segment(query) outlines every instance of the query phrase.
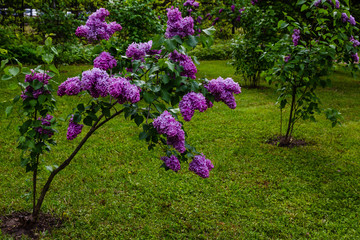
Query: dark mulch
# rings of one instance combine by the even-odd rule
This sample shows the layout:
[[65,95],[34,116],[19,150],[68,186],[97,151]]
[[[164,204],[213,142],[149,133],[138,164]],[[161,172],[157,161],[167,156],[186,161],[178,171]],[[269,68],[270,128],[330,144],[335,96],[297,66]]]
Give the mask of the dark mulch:
[[296,147],[309,145],[310,143],[302,139],[298,139],[290,138],[290,141],[286,141],[286,140],[285,136],[275,136],[266,141],[269,144],[281,147],[286,147],[291,148]]
[[22,235],[26,235],[32,239],[38,239],[42,232],[46,231],[50,233],[53,228],[57,228],[61,227],[63,221],[60,219],[50,214],[40,213],[39,218],[36,224],[30,224],[29,218],[30,220],[31,213],[25,212],[15,212],[11,214],[6,216],[0,216],[1,222],[0,228],[3,234],[10,235],[16,239],[21,239]]

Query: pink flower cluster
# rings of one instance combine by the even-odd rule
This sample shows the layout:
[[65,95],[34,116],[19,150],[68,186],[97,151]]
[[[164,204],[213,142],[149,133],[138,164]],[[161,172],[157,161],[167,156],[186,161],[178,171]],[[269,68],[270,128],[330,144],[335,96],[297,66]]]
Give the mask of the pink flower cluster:
[[183,71],[181,72],[181,76],[185,76],[194,79],[196,79],[196,76],[197,70],[195,65],[190,57],[184,54],[180,54],[175,49],[174,52],[169,55],[169,59],[175,62],[178,62],[180,66],[184,67],[183,68]]
[[88,91],[92,97],[97,98],[100,96],[105,97],[109,95],[117,99],[117,101],[121,104],[128,101],[134,103],[140,101],[140,89],[136,86],[131,84],[127,79],[123,78],[119,78],[111,77],[103,70],[98,68],[94,68],[94,69],[82,72],[82,78],[80,81],[79,77],[69,78],[59,86],[57,94],[60,96],[67,95],[76,95],[83,91]]
[[204,86],[209,92],[213,95],[216,102],[223,101],[229,108],[234,109],[236,108],[236,103],[235,98],[233,94],[237,94],[241,93],[241,89],[238,83],[234,82],[231,78],[227,78],[224,80],[223,78],[219,77],[219,78],[211,80],[209,83]]
[[342,14],[341,18],[343,23],[348,22],[352,25],[354,26],[356,25],[356,21],[354,17],[351,15],[350,14],[350,18],[348,17],[346,13],[342,13]]
[[86,38],[91,42],[104,39],[109,40],[109,39],[116,31],[120,31],[122,29],[121,25],[116,23],[117,22],[112,22],[108,24],[105,22],[105,18],[110,15],[109,11],[103,8],[99,8],[96,12],[89,16],[88,20],[87,20],[86,24],[78,27],[75,34],[79,37],[84,37]]
[[298,29],[294,29],[294,32],[292,36],[292,39],[294,46],[297,46],[300,39],[300,30]]
[[179,161],[175,155],[171,155],[170,157],[161,157],[161,159],[165,164],[167,167],[176,172],[180,170],[181,168],[181,166]]
[[69,122],[69,124],[67,132],[67,140],[72,140],[74,139],[81,133],[83,126],[82,124],[79,124],[73,121],[73,116],[72,116]]
[[193,18],[189,16],[189,17],[182,18],[181,12],[180,12],[178,8],[174,8],[172,7],[167,9],[167,15],[168,19],[167,24],[167,28],[165,33],[165,37],[167,38],[171,38],[177,35],[183,38],[189,35],[193,35],[194,33],[194,22]]
[[190,121],[192,117],[194,114],[195,110],[199,110],[200,112],[204,112],[208,107],[206,98],[200,93],[191,92],[183,96],[182,100],[180,101],[179,106],[181,113],[185,121]]
[[[54,135],[54,131],[49,129],[46,129],[42,127],[38,127],[37,126],[36,131],[42,135],[47,135],[49,139],[50,138]],[[53,118],[54,117],[48,114],[44,117],[37,118],[39,119],[37,120],[41,120],[41,125],[43,126],[47,126],[47,127],[51,126],[51,121]]]
[[[44,89],[44,87],[38,88],[40,89],[35,89],[31,86],[27,86],[23,92],[22,91],[21,98],[24,100],[30,98],[39,99],[37,98],[41,95],[46,95],[50,94],[50,91]],[[26,75],[25,78],[25,82],[32,82],[35,80],[36,80],[43,83],[43,85],[47,85],[48,84],[48,80],[52,78],[51,77],[45,73],[38,73],[31,69],[32,74]]]
[[129,45],[126,51],[126,55],[128,58],[132,58],[134,60],[144,60],[144,58],[147,54],[148,55],[160,54],[161,50],[151,50],[152,44],[152,40],[148,41],[150,42],[140,43],[133,43]]
[[153,121],[153,125],[159,134],[165,134],[167,137],[167,143],[168,145],[172,145],[175,149],[181,153],[185,152],[186,148],[185,147],[185,133],[182,129],[182,128],[181,124],[177,121],[175,119],[169,112],[165,110],[162,114]]
[[196,174],[203,178],[207,178],[209,177],[209,173],[214,167],[210,160],[208,159],[203,155],[196,155],[193,160],[189,165],[189,170],[194,172]]
[[95,68],[99,68],[106,71],[106,70],[111,69],[117,66],[117,62],[116,60],[110,53],[106,52],[102,52],[99,56],[95,58],[93,62],[94,62],[94,66]]

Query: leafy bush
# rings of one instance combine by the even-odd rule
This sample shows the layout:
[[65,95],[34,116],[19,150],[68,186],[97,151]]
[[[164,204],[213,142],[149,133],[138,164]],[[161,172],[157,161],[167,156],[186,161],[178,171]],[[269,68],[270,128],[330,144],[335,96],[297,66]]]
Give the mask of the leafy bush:
[[92,60],[95,56],[93,52],[94,46],[90,45],[84,45],[81,43],[64,43],[66,44],[57,45],[56,47],[59,53],[55,60],[56,63],[62,63],[60,64],[67,63],[65,64],[84,63],[91,63],[92,65]]
[[195,56],[200,60],[226,60],[231,58],[232,56],[232,47],[230,42],[222,42],[215,44],[210,48],[205,47],[201,46],[196,47],[194,50],[190,51],[190,54]]

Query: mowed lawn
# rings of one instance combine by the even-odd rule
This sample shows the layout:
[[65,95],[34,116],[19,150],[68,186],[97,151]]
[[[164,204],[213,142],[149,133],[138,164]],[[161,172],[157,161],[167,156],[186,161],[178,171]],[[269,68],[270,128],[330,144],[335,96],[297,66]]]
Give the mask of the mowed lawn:
[[[138,136],[141,130],[135,123],[120,116],[107,124],[92,136],[67,169],[56,177],[43,205],[43,210],[64,218],[63,228],[53,230],[52,234],[42,233],[43,239],[360,239],[360,80],[352,78],[350,74],[338,69],[331,78],[333,82],[332,87],[318,90],[323,108],[334,107],[343,114],[342,126],[332,127],[323,114],[316,116],[317,122],[300,122],[294,128],[294,137],[306,140],[310,145],[288,149],[270,145],[265,142],[280,131],[280,112],[276,102],[276,89],[272,86],[262,89],[242,89],[242,93],[236,96],[237,108],[232,110],[222,103],[218,103],[204,113],[196,113],[191,121],[183,124],[189,135],[187,140],[212,161],[215,167],[211,172],[209,179],[202,179],[188,170],[188,164],[183,164],[181,170],[177,173],[160,168],[163,154],[159,148],[149,152],[145,141],[139,141]],[[7,101],[17,94],[17,90],[7,90],[13,83],[0,81],[0,101],[4,102],[0,107],[0,216],[15,211],[31,210],[31,203],[28,199],[31,187],[31,174],[20,167],[20,152],[16,147],[18,116],[14,113],[6,119],[3,112],[8,105]],[[74,149],[84,133],[71,142],[66,140],[67,122],[62,122],[55,137],[58,144],[52,150],[51,154],[45,156],[43,166],[61,163]],[[225,61],[203,61],[199,67],[198,77],[216,78],[220,76],[233,78],[241,83],[241,76],[233,76],[233,68]],[[55,117],[65,118],[84,97],[65,97],[57,97],[59,107]],[[83,65],[61,66],[61,79],[55,79],[58,83],[92,67]],[[39,183],[44,182],[49,172],[42,168]],[[83,133],[90,128],[84,126]],[[288,111],[283,116],[287,118]]]

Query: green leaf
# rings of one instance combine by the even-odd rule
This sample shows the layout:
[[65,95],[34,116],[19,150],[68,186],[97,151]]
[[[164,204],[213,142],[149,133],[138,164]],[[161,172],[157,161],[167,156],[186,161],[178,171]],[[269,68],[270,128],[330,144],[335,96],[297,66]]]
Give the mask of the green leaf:
[[4,81],[12,79],[14,77],[6,74],[4,74],[1,78],[1,80],[6,80]]
[[203,30],[203,31],[206,35],[210,36],[214,34],[216,30],[213,25],[212,27],[210,27],[206,29]]
[[307,5],[302,5],[301,9],[301,13],[302,12],[309,8]]
[[156,35],[153,40],[152,49],[159,49],[163,43],[165,39],[164,39],[163,35]]
[[139,140],[142,140],[148,137],[148,134],[145,132],[141,132],[139,135]]
[[13,106],[8,106],[5,111],[5,116],[8,117],[11,113],[13,109]]
[[167,90],[162,89],[161,92],[161,98],[166,102],[170,102],[170,96],[169,92],[165,91]]
[[198,43],[198,41],[196,37],[191,35],[190,35],[186,41],[186,44],[190,45],[189,46],[194,48]]
[[53,61],[54,55],[49,53],[46,53],[42,55],[42,60],[48,64],[49,64]]
[[98,45],[94,47],[92,53],[95,54],[101,54],[99,53],[103,52],[103,48],[102,45]]
[[13,103],[16,103],[18,100],[19,102],[20,96],[21,95],[18,95],[13,98]]
[[136,118],[135,116],[135,123],[138,125],[136,126],[140,126],[140,124],[144,121],[144,117],[140,115],[139,114]]
[[5,65],[10,61],[7,59],[3,60],[1,62],[1,69],[5,67]]
[[51,46],[52,44],[52,39],[53,38],[49,37],[45,40],[45,45],[47,46]]
[[80,103],[82,104],[78,104],[77,106],[77,109],[81,112],[83,112],[85,109],[84,104]]
[[172,40],[173,39],[166,39],[164,42],[165,47],[167,51],[172,52],[176,49],[176,46]]
[[156,96],[153,94],[149,92],[144,92],[143,97],[145,101],[146,102],[150,104],[155,100]]
[[180,44],[182,44],[183,43],[181,37],[177,35],[173,37],[174,41],[175,39],[177,43],[178,42]]
[[31,75],[32,73],[28,67],[23,67],[21,70],[22,73],[27,75]]
[[166,61],[165,63],[172,72],[176,71],[175,70],[175,64],[170,62],[171,61]]
[[21,70],[17,67],[12,67],[8,70],[9,72],[12,76],[16,76],[20,71]]
[[83,121],[84,124],[88,126],[92,126],[92,121],[93,121],[92,117],[88,116],[86,117],[85,118]]
[[60,74],[58,70],[55,66],[54,64],[53,64],[49,66],[49,69],[55,73],[59,76],[60,76]]
[[167,75],[162,75],[162,82],[165,84],[167,84],[170,80],[169,76]]
[[52,51],[55,55],[58,55],[58,53],[57,49],[53,46],[50,47]]
[[295,5],[301,5],[305,3],[307,1],[305,0],[298,0],[297,4]]

